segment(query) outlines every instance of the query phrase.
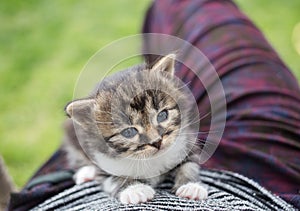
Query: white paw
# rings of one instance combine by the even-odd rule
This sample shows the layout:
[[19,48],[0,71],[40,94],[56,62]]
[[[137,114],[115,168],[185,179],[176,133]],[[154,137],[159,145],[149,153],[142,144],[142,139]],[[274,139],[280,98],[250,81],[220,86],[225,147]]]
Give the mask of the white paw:
[[84,166],[77,170],[78,171],[74,174],[73,179],[77,185],[80,184],[84,183],[88,181],[94,180],[96,176],[96,167],[94,166]]
[[119,194],[119,199],[121,203],[126,204],[136,204],[146,202],[152,199],[153,199],[155,192],[153,188],[147,185],[143,184],[138,184],[134,185],[130,185]]
[[208,197],[208,193],[206,188],[197,183],[190,183],[192,182],[188,183],[179,187],[176,192],[176,195],[180,197],[185,198],[196,200],[200,200],[205,199]]

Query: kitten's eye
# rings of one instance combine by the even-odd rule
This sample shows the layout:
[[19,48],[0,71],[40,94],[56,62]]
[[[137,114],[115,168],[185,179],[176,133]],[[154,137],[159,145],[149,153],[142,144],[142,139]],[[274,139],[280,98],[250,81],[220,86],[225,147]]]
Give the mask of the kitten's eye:
[[168,111],[166,110],[164,110],[160,112],[157,116],[157,122],[160,123],[164,121],[168,118]]
[[132,127],[125,129],[121,132],[121,135],[125,137],[126,138],[133,138],[138,132],[136,128]]

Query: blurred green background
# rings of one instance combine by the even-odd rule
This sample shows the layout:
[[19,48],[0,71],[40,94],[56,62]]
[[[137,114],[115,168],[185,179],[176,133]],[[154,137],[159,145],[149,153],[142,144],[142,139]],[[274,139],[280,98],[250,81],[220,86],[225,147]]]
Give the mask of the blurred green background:
[[[36,0],[2,0],[0,4],[0,116],[0,151],[8,167],[9,171],[18,187],[22,187],[39,166],[44,163],[60,144],[63,134],[61,126],[65,118],[63,110],[66,103],[72,99],[73,91],[76,80],[81,70],[89,58],[98,50],[105,45],[119,38],[140,32],[144,14],[150,2],[149,0],[82,1]],[[300,81],[300,57],[293,46],[292,37],[293,29],[300,20],[300,0],[294,0],[285,1],[279,0],[237,0],[238,4],[254,21],[262,30],[283,59],[294,72]],[[300,31],[296,38],[300,38]]]

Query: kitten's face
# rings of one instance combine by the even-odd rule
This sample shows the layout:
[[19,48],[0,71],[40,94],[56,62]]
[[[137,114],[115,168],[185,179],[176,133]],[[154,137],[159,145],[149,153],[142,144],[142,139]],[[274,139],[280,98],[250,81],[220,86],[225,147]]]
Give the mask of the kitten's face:
[[[66,108],[67,113],[80,127],[84,129],[83,138],[78,137],[79,141],[88,154],[94,155],[98,152],[102,152],[111,157],[116,157],[147,158],[163,153],[168,150],[180,135],[181,127],[185,127],[185,132],[194,125],[186,123],[192,122],[194,117],[191,111],[186,93],[182,91],[182,86],[174,76],[174,58],[168,57],[164,57],[151,68],[146,68],[146,66],[140,66],[129,69],[107,78],[101,82],[90,98],[72,102]],[[186,133],[185,137],[187,144],[189,139]],[[186,145],[182,145],[183,151],[185,152]]]
[[[175,141],[181,125],[181,116],[179,108],[176,101],[168,94],[161,90],[144,90],[133,98],[131,99],[127,96],[120,96],[120,99],[115,100],[115,103],[119,104],[115,110],[117,112],[101,112],[103,107],[96,111],[98,124],[97,124],[106,143],[109,148],[108,152],[115,156],[142,158],[147,158],[158,153],[164,152]],[[111,122],[113,124],[107,124],[107,122]]]

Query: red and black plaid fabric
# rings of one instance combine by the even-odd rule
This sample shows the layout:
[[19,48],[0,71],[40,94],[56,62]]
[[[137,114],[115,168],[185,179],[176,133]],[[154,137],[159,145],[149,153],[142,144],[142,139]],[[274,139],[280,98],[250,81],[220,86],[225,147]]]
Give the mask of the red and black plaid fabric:
[[[227,119],[225,131],[217,150],[204,166],[208,168],[225,169],[240,173],[253,179],[271,191],[300,208],[300,92],[298,82],[261,33],[254,25],[237,7],[232,1],[216,0],[164,0],[155,2],[149,10],[142,33],[159,33],[173,35],[189,42],[198,48],[210,61],[218,73],[225,91],[227,106]],[[210,102],[201,83],[191,71],[182,65],[177,71],[177,76],[190,84],[190,88],[196,98],[201,113],[208,113],[210,108]],[[206,131],[209,126],[209,121],[203,120],[201,124],[201,130]],[[159,40],[156,40],[156,45],[160,45]]]

